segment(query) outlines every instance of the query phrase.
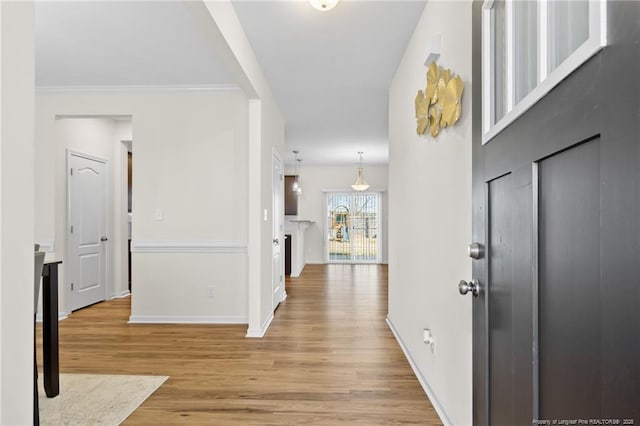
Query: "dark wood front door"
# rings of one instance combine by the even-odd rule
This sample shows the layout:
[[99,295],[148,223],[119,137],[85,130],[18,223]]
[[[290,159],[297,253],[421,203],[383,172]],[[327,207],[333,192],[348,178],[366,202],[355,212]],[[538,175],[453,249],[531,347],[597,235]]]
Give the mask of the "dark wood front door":
[[475,425],[529,425],[545,421],[555,424],[640,424],[640,2],[608,1],[608,44],[486,145],[482,145],[481,112],[481,2],[474,2],[473,35],[473,123],[473,239],[485,246],[485,256],[473,261],[473,273],[481,288],[478,296],[473,299],[473,416]]

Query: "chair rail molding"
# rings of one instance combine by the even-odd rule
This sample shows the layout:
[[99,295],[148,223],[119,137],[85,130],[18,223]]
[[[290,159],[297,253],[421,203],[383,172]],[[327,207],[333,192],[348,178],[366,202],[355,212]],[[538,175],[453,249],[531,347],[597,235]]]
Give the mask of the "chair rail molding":
[[225,241],[221,240],[203,241],[155,241],[133,240],[131,244],[131,253],[208,253],[231,254],[247,254],[248,248],[246,242],[236,241]]

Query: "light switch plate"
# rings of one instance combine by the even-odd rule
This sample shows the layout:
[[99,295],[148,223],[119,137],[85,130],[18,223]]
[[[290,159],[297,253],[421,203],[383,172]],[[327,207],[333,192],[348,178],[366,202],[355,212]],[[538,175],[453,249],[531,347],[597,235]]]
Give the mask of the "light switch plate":
[[156,208],[155,213],[155,217],[156,221],[162,221],[164,218],[163,209],[161,208]]

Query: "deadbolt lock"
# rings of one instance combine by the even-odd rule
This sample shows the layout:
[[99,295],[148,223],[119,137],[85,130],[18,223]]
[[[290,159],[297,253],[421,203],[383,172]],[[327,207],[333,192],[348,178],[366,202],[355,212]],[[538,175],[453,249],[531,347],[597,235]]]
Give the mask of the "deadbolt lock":
[[484,257],[485,250],[483,245],[479,243],[475,242],[468,246],[468,256],[474,259],[480,259]]

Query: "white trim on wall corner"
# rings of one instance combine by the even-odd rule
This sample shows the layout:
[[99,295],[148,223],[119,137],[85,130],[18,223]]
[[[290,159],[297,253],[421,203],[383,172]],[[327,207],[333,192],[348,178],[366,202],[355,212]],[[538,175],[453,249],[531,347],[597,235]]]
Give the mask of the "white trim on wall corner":
[[249,328],[247,331],[246,337],[249,338],[263,338],[266,333],[270,325],[274,318],[274,316],[272,312],[259,330]]
[[42,251],[46,253],[53,253],[55,250],[55,241],[53,240],[37,240],[36,243],[40,245],[40,251]]
[[232,254],[247,254],[248,251],[247,244],[239,241],[147,241],[133,240],[131,244],[131,251],[134,253],[209,253]]
[[98,85],[92,86],[36,86],[35,90],[37,94],[59,93],[108,92],[202,92],[236,91],[241,89],[239,86],[231,84],[222,84],[216,85],[211,85],[124,85],[102,86]]
[[445,426],[453,425],[453,423],[448,416],[427,381],[418,368],[417,365],[411,356],[404,342],[389,317],[387,317],[386,321],[389,327],[396,339],[411,367],[415,375],[430,401],[436,412]]
[[247,324],[248,320],[246,316],[178,316],[159,316],[137,315],[131,315],[128,322],[130,324]]
[[131,294],[129,290],[126,290],[121,292],[112,294],[109,299],[111,300],[114,299],[124,298],[130,296]]

